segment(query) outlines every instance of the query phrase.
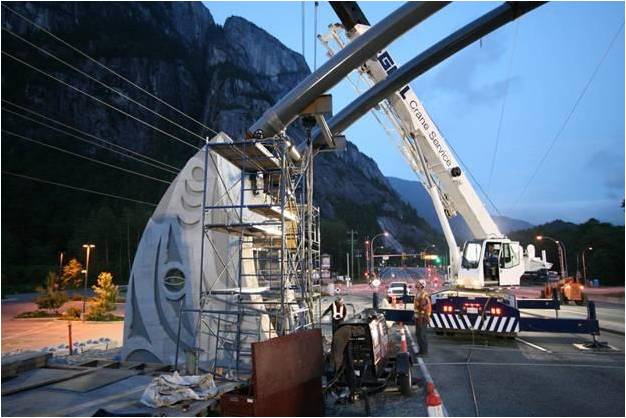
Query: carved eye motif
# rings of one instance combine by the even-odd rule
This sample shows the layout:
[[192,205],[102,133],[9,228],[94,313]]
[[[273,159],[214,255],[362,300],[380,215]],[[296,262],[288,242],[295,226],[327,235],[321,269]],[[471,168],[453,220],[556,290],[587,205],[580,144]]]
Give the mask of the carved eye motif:
[[181,292],[184,288],[186,279],[184,273],[178,269],[175,268],[168,270],[163,280],[164,285],[167,290],[173,293],[177,293]]

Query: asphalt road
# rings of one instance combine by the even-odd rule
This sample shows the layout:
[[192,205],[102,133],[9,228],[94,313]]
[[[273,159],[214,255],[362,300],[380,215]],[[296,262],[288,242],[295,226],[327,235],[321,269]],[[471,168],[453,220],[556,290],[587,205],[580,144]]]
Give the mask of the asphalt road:
[[[489,338],[469,335],[439,336],[429,332],[430,355],[424,359],[450,416],[624,416],[625,392],[624,375],[624,305],[598,302],[597,309],[601,327],[610,331],[603,331],[599,339],[614,347],[617,351],[581,351],[573,344],[592,342],[591,336],[571,334],[554,334],[520,333],[517,339]],[[406,399],[398,395],[382,394],[372,415],[403,416],[425,416],[424,391],[416,391],[413,397]],[[354,305],[356,310],[368,307],[372,297],[362,293],[357,295],[345,294],[346,302]],[[582,318],[586,316],[586,307],[562,306],[560,317]],[[353,408],[326,411],[331,415],[363,415],[363,409]],[[383,270],[383,281],[391,279],[391,273],[396,274],[394,280],[401,280],[396,269]],[[554,317],[554,310],[531,310],[532,314]],[[411,276],[420,276],[422,271],[411,271]]]

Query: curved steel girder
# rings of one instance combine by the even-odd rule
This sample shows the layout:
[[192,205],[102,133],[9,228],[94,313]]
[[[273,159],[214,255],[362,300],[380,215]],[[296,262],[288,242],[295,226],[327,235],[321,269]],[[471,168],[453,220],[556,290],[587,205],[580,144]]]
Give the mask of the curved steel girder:
[[370,29],[362,36],[336,54],[317,70],[309,75],[267,111],[248,130],[247,134],[250,138],[257,130],[262,130],[265,137],[269,137],[282,131],[297,117],[300,112],[321,95],[338,83],[353,70],[401,35],[445,6],[449,2],[410,2],[406,3]]
[[[507,2],[475,20],[432,46],[393,72],[384,80],[378,83],[348,105],[327,122],[333,134],[339,134],[359,119],[379,103],[411,81],[444,60],[482,37],[545,3],[546,2]],[[322,146],[325,142],[319,131],[315,130],[313,134],[313,146]]]

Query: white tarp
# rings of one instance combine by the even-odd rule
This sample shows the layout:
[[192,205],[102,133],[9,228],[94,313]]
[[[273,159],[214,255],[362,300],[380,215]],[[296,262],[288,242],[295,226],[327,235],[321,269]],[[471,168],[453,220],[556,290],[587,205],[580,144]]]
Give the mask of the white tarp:
[[169,406],[184,400],[205,400],[215,397],[219,392],[217,387],[211,374],[200,375],[180,376],[177,371],[170,375],[162,375],[153,379],[153,380],[146,388],[140,400],[144,405],[155,408],[165,406]]

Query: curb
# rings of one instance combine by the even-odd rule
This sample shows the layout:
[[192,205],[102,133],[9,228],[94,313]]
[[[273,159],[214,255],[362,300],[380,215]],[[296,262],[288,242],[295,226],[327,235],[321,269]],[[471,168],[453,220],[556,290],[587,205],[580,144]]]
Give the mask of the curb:
[[406,335],[410,343],[413,354],[416,358],[421,371],[424,378],[427,383],[426,390],[427,392],[425,400],[425,404],[428,412],[428,416],[439,416],[448,417],[449,414],[435,386],[435,384],[431,376],[425,363],[421,357],[417,355],[418,351],[417,346],[405,324],[403,327]]

